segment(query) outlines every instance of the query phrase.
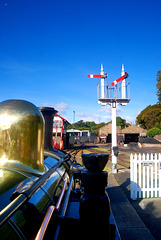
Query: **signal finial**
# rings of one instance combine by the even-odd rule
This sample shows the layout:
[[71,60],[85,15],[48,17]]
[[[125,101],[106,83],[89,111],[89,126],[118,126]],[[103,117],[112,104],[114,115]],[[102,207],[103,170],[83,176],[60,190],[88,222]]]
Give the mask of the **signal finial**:
[[125,68],[124,70],[124,64],[122,64],[122,69],[121,76],[123,76],[125,72],[124,73]]
[[103,68],[103,64],[101,64],[101,70],[100,74],[103,75],[104,73]]

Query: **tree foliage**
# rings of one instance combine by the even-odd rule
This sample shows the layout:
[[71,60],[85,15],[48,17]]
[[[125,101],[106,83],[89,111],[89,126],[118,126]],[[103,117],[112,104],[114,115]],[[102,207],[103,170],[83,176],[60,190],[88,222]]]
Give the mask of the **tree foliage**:
[[156,104],[154,105],[150,105],[145,108],[137,117],[136,120],[136,124],[145,129],[149,129],[160,126],[161,118],[161,104]]
[[158,104],[161,104],[161,71],[160,69],[157,73],[156,77],[157,83],[156,85],[157,89],[156,94],[158,97]]
[[[68,131],[70,129],[85,130],[90,130],[88,131],[93,132],[97,134],[98,136],[99,132],[99,128],[104,127],[102,126],[107,125],[104,122],[97,124],[93,121],[89,121],[83,122],[85,121],[81,120],[77,122],[72,124],[69,124],[67,127]],[[122,117],[117,116],[119,117],[116,117],[116,124],[117,126],[121,126],[121,128],[125,128],[124,127],[129,125],[130,124],[126,123],[126,120],[121,118]]]
[[119,117],[116,117],[116,124],[117,126],[121,126],[121,130],[122,129],[124,128],[126,124],[126,120],[121,118],[122,117],[117,116]]
[[161,134],[161,129],[155,127],[153,128],[148,130],[147,132],[147,136],[152,137],[153,137],[158,134]]
[[141,112],[137,117],[136,120],[136,124],[145,129],[148,129],[147,134],[148,136],[153,137],[157,134],[161,134],[161,70],[159,70],[156,75],[157,84],[156,85],[157,90],[156,91],[156,95],[158,96],[158,100],[157,104],[148,106],[143,110]]
[[90,130],[88,131],[93,132],[97,134],[98,136],[99,128],[100,128],[106,124],[104,122],[97,124],[93,121],[92,122],[88,121],[85,122],[82,120],[79,121],[75,123],[71,124],[68,125],[67,129],[71,129],[84,130]]
[[[118,116],[116,118],[116,124],[117,126],[121,126],[121,129],[125,128],[125,126],[129,126],[131,124],[127,123],[126,124],[126,120],[121,118],[122,117]],[[110,123],[112,122],[111,120]]]

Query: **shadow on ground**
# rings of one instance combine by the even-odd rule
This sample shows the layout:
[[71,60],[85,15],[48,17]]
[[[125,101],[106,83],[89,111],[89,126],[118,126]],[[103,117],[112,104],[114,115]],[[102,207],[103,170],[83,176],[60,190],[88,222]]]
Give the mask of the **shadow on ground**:
[[132,200],[130,197],[130,172],[128,171],[126,172],[122,172],[115,174],[115,178],[118,184],[121,188],[136,211],[146,226],[150,231],[153,236],[156,240],[160,240],[161,238],[161,198],[151,198]]

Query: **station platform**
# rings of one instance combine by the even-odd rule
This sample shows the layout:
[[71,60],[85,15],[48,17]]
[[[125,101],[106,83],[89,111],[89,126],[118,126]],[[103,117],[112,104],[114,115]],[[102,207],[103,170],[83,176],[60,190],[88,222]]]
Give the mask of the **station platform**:
[[131,240],[135,239],[140,240],[144,240],[161,239],[161,198],[155,198],[132,200],[130,198],[130,169],[125,169],[115,174],[109,173],[108,178],[108,183],[107,192],[110,198],[111,210],[119,235],[121,240]]

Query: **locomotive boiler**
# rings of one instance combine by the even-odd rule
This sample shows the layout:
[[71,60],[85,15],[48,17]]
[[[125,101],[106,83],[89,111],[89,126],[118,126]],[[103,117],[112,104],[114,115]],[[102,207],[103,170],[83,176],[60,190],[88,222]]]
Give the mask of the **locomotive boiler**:
[[[110,210],[108,197],[105,192],[105,188],[107,184],[107,173],[102,171],[108,160],[108,155],[84,155],[83,157],[86,168],[75,162],[70,155],[63,151],[52,148],[52,139],[53,117],[57,111],[53,108],[43,107],[38,108],[30,102],[21,100],[8,100],[0,103],[0,212],[0,239],[21,239],[25,240],[32,239],[91,239],[99,239],[111,239],[109,220]],[[80,186],[76,189],[76,182],[80,182]]]

